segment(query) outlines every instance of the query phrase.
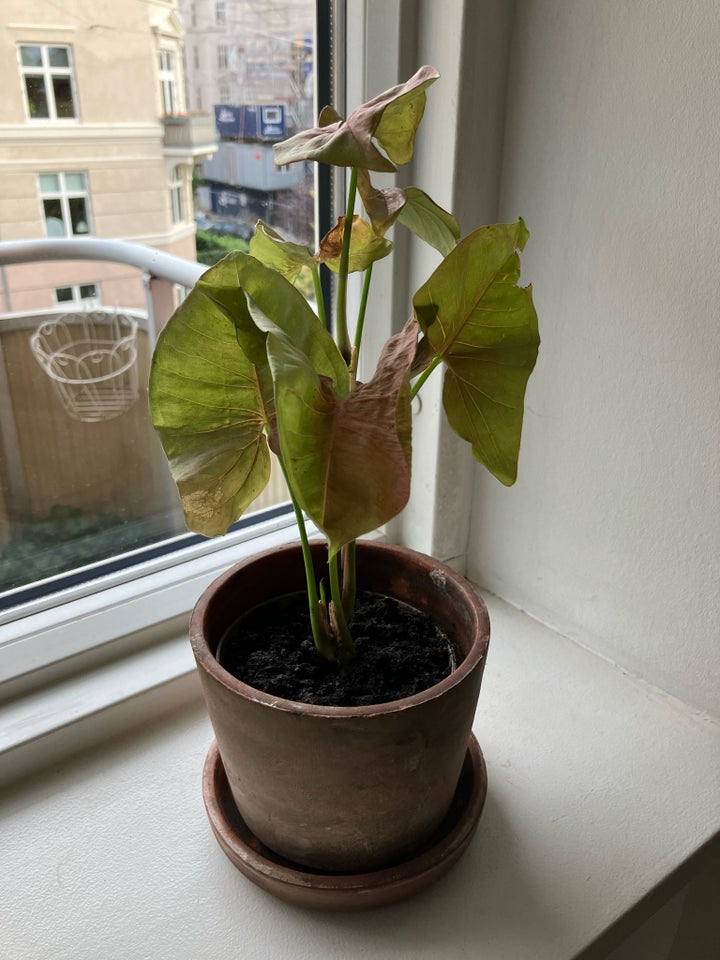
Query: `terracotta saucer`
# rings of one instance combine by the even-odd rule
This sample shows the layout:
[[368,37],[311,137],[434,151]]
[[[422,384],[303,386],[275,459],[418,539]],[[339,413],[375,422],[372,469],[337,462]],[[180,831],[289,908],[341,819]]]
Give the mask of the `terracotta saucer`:
[[236,808],[215,741],[209,749],[203,772],[203,797],[212,829],[222,849],[235,867],[256,884],[279,898],[300,906],[326,910],[358,910],[382,906],[400,901],[420,891],[445,874],[464,852],[473,836],[484,805],[487,788],[487,775],[483,755],[475,737],[471,736],[459,783],[447,816],[427,845],[410,859],[385,869],[357,874],[324,873],[290,863],[264,846],[249,830]]

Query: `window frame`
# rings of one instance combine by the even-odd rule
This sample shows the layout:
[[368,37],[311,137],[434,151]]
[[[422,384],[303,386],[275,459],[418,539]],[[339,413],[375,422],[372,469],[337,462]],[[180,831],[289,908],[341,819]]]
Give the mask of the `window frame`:
[[[102,299],[100,289],[100,284],[96,282],[87,282],[83,283],[69,284],[62,287],[56,287],[54,290],[55,301],[57,306],[62,308],[65,304],[94,306],[98,306],[102,305]],[[71,298],[67,300],[58,300],[58,292],[61,290],[71,290]],[[95,295],[88,297],[82,295],[82,287],[95,287]]]
[[[187,617],[200,588],[233,563],[262,548],[298,539],[293,516],[291,511],[268,517],[224,537],[200,543],[177,554],[167,554],[80,584],[57,596],[40,597],[14,609],[7,617],[0,614],[0,695],[17,696],[17,690],[50,682],[61,671],[83,670],[87,656],[117,658],[122,650],[138,650],[140,644],[159,644],[184,632]],[[336,58],[335,69],[340,68],[338,93],[332,98],[341,115],[345,110],[345,102],[358,103],[390,77],[390,85],[407,72],[401,54],[405,33],[397,10],[385,8],[385,0],[318,0],[318,31],[326,29],[323,19],[330,7],[337,8],[336,37],[348,35],[357,39],[344,52],[347,68],[343,76],[343,57]],[[399,286],[402,295],[411,254],[399,248],[392,273],[374,278],[375,296],[385,303],[392,302]],[[420,449],[424,467],[449,473],[437,454],[437,426],[433,422],[415,435],[414,445]],[[368,337],[368,356],[393,332],[387,310],[379,311],[380,322]],[[342,172],[335,179],[333,199],[319,219],[343,212]],[[404,531],[399,532],[390,525],[389,536],[417,546]],[[398,0],[407,17],[412,14],[408,0]],[[57,726],[68,722],[59,715]],[[319,99],[329,102],[325,91]],[[359,296],[359,289],[350,295]]]
[[169,181],[171,208],[171,213],[173,225],[177,226],[185,222],[185,198],[184,193],[185,179],[182,164],[176,164],[171,168]]
[[177,73],[175,67],[175,51],[161,47],[158,51],[158,76],[159,80],[162,112],[164,116],[173,116],[177,114],[178,106]]
[[[87,171],[75,170],[64,170],[60,171],[43,171],[38,174],[38,190],[42,209],[46,237],[53,237],[48,228],[48,218],[45,206],[45,200],[58,200],[60,204],[61,218],[64,229],[62,236],[67,238],[91,236],[93,232],[88,177]],[[73,217],[69,201],[78,199],[84,200],[84,205],[86,230],[76,232],[73,228]],[[43,192],[41,178],[45,176],[58,176],[59,188],[57,192]],[[82,176],[84,184],[83,190],[68,189],[66,179],[70,175]]]
[[[17,44],[17,55],[21,81],[23,89],[23,102],[28,122],[37,123],[77,123],[79,119],[79,109],[72,48],[70,44],[58,43],[30,43],[22,42]],[[30,76],[42,76],[45,94],[49,115],[45,117],[34,117],[31,112],[26,80]],[[53,80],[55,76],[69,78],[73,112],[72,117],[58,117],[57,106]],[[22,60],[22,49],[36,47],[41,50],[41,67],[27,67]],[[68,67],[56,67],[49,64],[49,52],[51,48],[66,49],[68,57]]]

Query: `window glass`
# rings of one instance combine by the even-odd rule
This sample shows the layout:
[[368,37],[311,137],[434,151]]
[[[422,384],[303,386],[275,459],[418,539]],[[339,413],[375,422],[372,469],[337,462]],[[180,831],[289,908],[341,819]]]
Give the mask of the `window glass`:
[[25,81],[28,109],[30,117],[34,119],[49,118],[49,107],[46,92],[45,82],[43,76],[38,76],[27,75]]
[[68,49],[65,47],[48,47],[48,59],[51,67],[69,67],[69,58]]
[[[73,45],[58,43],[29,4],[23,18],[40,42],[16,45],[8,26],[11,10],[0,2],[0,45],[17,71],[15,86],[2,92],[27,119],[28,134],[2,169],[15,201],[3,209],[2,236],[131,240],[209,266],[234,249],[246,250],[255,223],[262,218],[291,241],[314,244],[315,196],[312,165],[295,164],[279,178],[273,176],[272,144],[313,121],[314,0],[226,0],[178,0],[164,5],[128,0],[104,6],[103,31],[90,31],[78,5],[63,4],[62,26],[72,29]],[[0,592],[0,608],[25,597],[24,589],[52,590],[74,578],[92,578],[112,564],[129,564],[153,551],[175,549],[189,540],[177,492],[148,415],[147,386],[153,344],[179,298],[176,280],[155,275],[148,286],[142,269],[119,262],[61,260],[5,266],[0,318]],[[240,523],[251,525],[267,513],[291,516],[282,479],[274,469],[270,484]],[[163,140],[137,137],[138,125],[147,125],[150,104]],[[215,125],[219,101],[231,113],[230,132]],[[112,125],[113,138],[88,138],[93,126]],[[72,119],[59,136],[51,121]],[[117,64],[118,37],[122,40],[123,63]],[[153,249],[148,250],[148,272],[153,273]],[[252,163],[244,169],[238,158],[249,155]]]
[[42,66],[42,61],[41,48],[38,46],[27,46],[25,45],[21,47],[21,61],[23,66],[34,67]]

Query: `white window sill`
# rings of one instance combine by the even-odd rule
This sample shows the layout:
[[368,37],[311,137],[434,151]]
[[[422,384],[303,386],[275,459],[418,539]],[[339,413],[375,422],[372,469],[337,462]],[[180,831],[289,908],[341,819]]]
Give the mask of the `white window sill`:
[[[233,870],[210,833],[199,792],[202,763],[212,736],[192,673],[186,674],[188,654],[171,652],[180,638],[155,651],[158,685],[154,693],[132,698],[130,674],[116,682],[129,698],[114,724],[103,720],[113,709],[96,713],[90,726],[113,737],[73,759],[53,762],[5,790],[0,808],[0,843],[6,875],[14,877],[3,895],[5,950],[15,960],[93,960],[151,956],[156,960],[193,960],[201,956],[258,960],[269,957],[419,960],[483,955],[483,960],[565,960],[605,956],[617,931],[634,924],[683,884],[719,833],[720,730],[715,722],[693,712],[496,599],[488,597],[494,633],[475,728],[489,767],[489,796],[474,842],[450,875],[416,899],[384,911],[353,915],[308,914],[268,897]],[[161,682],[166,654],[178,662],[178,677]],[[153,717],[140,731],[136,724]]]

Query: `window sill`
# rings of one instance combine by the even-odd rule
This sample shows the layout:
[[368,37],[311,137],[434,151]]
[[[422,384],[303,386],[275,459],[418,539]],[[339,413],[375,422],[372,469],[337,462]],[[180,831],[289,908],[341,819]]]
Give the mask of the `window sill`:
[[[719,833],[720,814],[717,808],[720,731],[717,724],[637,680],[495,598],[489,597],[493,636],[475,727],[488,764],[489,794],[475,840],[451,873],[421,896],[395,908],[366,914],[332,916],[301,912],[270,898],[237,874],[214,842],[202,808],[199,775],[212,734],[191,673],[162,684],[178,709],[146,723],[143,730],[130,731],[143,719],[136,706],[152,696],[133,698],[106,743],[72,760],[56,761],[3,793],[0,833],[6,871],[16,879],[6,893],[8,951],[18,960],[48,956],[78,960],[151,955],[157,960],[187,960],[211,951],[219,960],[236,957],[240,934],[245,957],[360,957],[371,960],[475,956],[481,944],[483,960],[563,960],[604,957],[614,942],[682,886]],[[188,653],[171,652],[176,639],[165,652],[187,670]]]

